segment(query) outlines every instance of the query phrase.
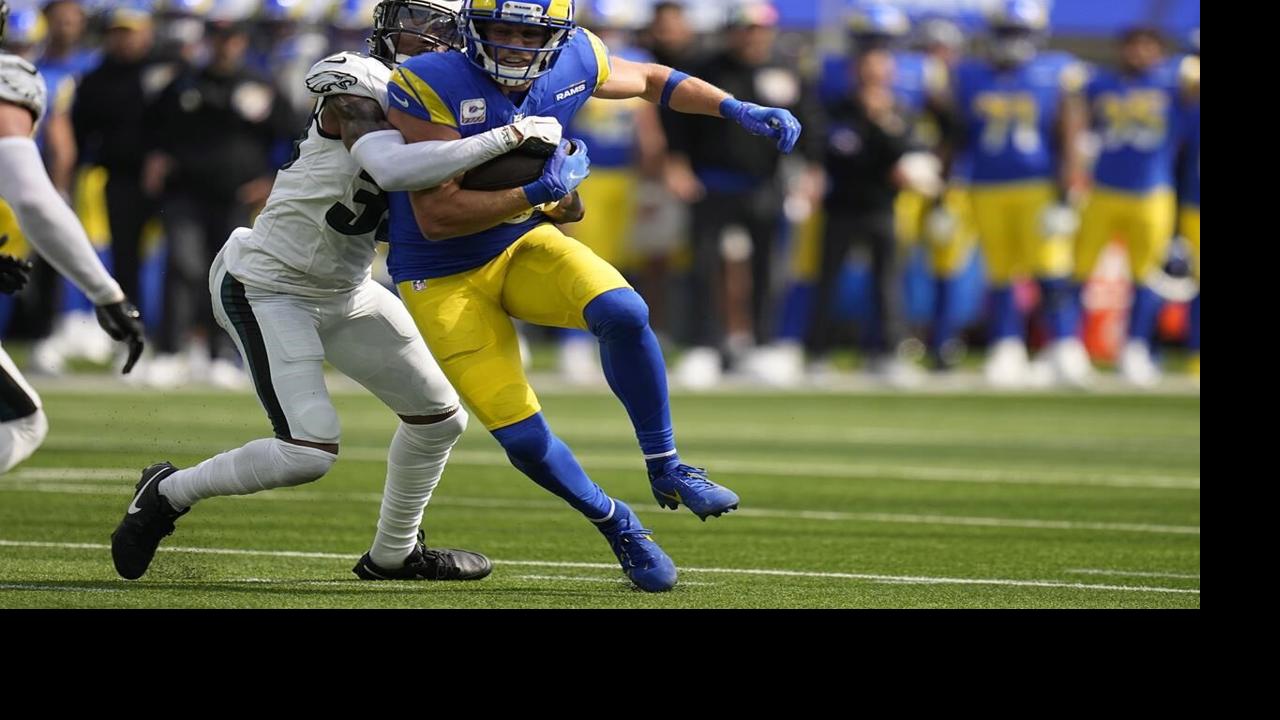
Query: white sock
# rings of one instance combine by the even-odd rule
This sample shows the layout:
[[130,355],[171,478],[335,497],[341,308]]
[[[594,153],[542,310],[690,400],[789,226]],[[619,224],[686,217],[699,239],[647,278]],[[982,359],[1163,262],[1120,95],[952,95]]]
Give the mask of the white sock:
[[320,449],[288,443],[275,438],[255,440],[237,449],[220,454],[193,467],[177,471],[160,482],[158,489],[176,511],[188,507],[203,499],[220,496],[249,494],[278,487],[295,486],[318,479],[328,472],[338,456]]
[[6,472],[32,455],[41,444],[47,434],[48,428],[47,418],[42,409],[37,408],[34,413],[15,420],[0,423],[0,473]]
[[424,511],[439,481],[453,445],[466,427],[468,414],[460,407],[455,414],[444,421],[428,425],[417,425],[401,423],[391,443],[388,456],[388,470],[376,535],[370,553],[370,558],[377,566],[388,569],[400,568],[415,546]]

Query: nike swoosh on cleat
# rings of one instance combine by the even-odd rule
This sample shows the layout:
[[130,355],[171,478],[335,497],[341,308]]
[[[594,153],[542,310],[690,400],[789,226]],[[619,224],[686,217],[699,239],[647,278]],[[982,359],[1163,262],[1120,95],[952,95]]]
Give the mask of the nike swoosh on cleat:
[[134,497],[126,513],[130,515],[137,513],[141,510],[136,504],[137,501],[146,490],[149,485],[156,480],[158,473],[146,482]]

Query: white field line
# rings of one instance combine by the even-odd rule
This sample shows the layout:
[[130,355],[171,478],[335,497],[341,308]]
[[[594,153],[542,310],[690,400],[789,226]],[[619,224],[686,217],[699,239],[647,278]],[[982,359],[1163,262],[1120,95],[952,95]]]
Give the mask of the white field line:
[[[1091,486],[1188,490],[1200,490],[1199,475],[1133,474],[1100,470],[1065,471],[1046,469],[1013,470],[1006,468],[989,468],[868,464],[830,461],[762,461],[699,456],[697,462],[717,474],[783,477],[798,480],[808,477],[860,480],[888,480],[1032,485]],[[578,453],[577,458],[588,469],[644,472],[639,454]],[[86,438],[82,441],[69,441],[65,437],[45,443],[47,448],[74,451],[146,451],[152,447]],[[456,465],[507,467],[510,463],[505,454],[499,451],[459,450],[451,455],[450,462]],[[386,463],[387,448],[364,446],[343,446],[339,460]],[[187,444],[182,447],[183,452],[203,452],[211,454],[224,451],[227,447]]]
[[[1200,589],[1170,588],[1166,587],[1092,584],[1039,580],[996,579],[890,575],[861,573],[823,572],[770,569],[683,567],[682,571],[688,573],[708,573],[734,575],[862,580],[876,582],[905,582],[910,583],[1059,588],[1085,590],[1187,594],[1200,594]],[[221,548],[161,547],[161,552],[242,556],[259,556],[316,559],[331,559],[350,560],[352,556],[348,554],[293,551],[276,551]],[[618,570],[616,564],[493,559],[494,564],[536,567]],[[109,545],[90,543],[64,543],[29,541],[0,540],[1,547],[17,547],[71,549],[109,550]]]
[[1130,577],[1161,578],[1199,580],[1201,574],[1135,571],[1079,568],[1066,570],[1066,572],[1076,574],[1106,576]]
[[[729,513],[747,517],[789,519],[811,521],[832,521],[1053,530],[1154,533],[1163,534],[1201,535],[1198,526],[1011,518],[976,517],[927,514],[874,513],[746,508]],[[293,490],[230,497],[237,501],[306,502],[356,502],[379,503],[382,495],[375,493],[300,491]],[[547,500],[516,500],[441,496],[432,503],[434,507],[465,507],[563,512],[563,502]],[[29,491],[58,494],[87,494],[125,497],[132,494],[132,488],[70,483],[5,483],[0,478],[0,492],[14,492]]]

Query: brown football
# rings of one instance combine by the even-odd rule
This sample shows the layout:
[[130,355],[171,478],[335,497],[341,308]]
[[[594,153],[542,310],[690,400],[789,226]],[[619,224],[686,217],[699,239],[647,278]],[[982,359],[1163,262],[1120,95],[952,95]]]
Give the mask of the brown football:
[[527,143],[522,146],[490,160],[472,169],[463,175],[459,185],[464,189],[482,191],[494,191],[522,187],[536,180],[542,175],[545,164],[554,151],[554,147],[533,143]]

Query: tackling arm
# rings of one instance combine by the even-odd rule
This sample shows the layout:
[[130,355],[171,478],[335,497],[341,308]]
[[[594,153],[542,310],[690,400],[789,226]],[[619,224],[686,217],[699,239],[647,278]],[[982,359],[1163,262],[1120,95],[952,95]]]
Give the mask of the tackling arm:
[[331,134],[338,134],[355,159],[384,191],[410,191],[434,187],[522,144],[527,137],[554,134],[552,144],[559,142],[559,124],[552,118],[531,118],[464,139],[430,140],[405,144],[405,138],[388,119],[377,100],[355,95],[331,95],[325,101],[320,120],[321,127]]
[[[410,192],[409,198],[417,222],[424,235],[433,240],[442,240],[483,231],[533,207],[522,188],[494,191],[463,190],[454,179],[437,186]],[[429,122],[392,108],[386,118],[412,145],[432,140],[436,143],[460,140],[460,135],[455,129]]]

